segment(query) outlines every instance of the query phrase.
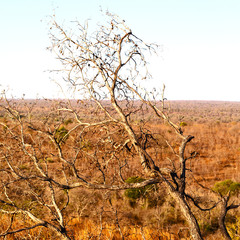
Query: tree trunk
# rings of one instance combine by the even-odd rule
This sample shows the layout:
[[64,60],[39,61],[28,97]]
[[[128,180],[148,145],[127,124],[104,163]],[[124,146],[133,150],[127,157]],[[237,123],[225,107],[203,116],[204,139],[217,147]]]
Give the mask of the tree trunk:
[[190,229],[190,233],[193,239],[194,240],[203,240],[199,226],[197,221],[184,197],[177,191],[170,188],[172,187],[168,186],[169,191],[171,196],[176,200],[179,205],[182,212],[188,224]]
[[221,233],[224,238],[224,239],[228,240],[232,240],[232,239],[229,234],[225,225],[225,219],[227,212],[227,208],[228,198],[223,197],[221,200],[221,207],[219,221],[219,226]]
[[65,229],[63,230],[62,228],[62,232],[60,229],[53,225],[48,223],[46,223],[46,227],[50,229],[56,233],[59,238],[59,239],[64,240],[71,240],[71,239],[68,235]]

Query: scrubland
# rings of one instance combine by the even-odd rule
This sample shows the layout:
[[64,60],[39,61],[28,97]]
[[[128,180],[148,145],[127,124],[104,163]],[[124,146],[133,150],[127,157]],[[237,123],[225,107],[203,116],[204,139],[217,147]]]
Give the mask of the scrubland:
[[[177,205],[166,192],[161,183],[139,190],[122,190],[116,191],[79,188],[71,190],[65,196],[56,191],[56,200],[59,205],[65,204],[64,215],[68,233],[74,239],[190,239],[188,228]],[[188,161],[188,183],[187,190],[198,199],[198,203],[203,207],[209,207],[218,201],[218,195],[211,190],[216,182],[230,179],[240,183],[240,102],[168,101],[165,106],[170,118],[181,126],[185,134],[190,134],[194,136],[186,153],[197,152],[196,157]],[[77,147],[81,148],[81,152],[76,157],[77,164],[82,175],[94,182],[103,182],[114,183],[118,180],[123,181],[145,178],[140,165],[130,147],[120,151],[114,150],[114,160],[111,159],[112,148],[117,148],[118,137],[124,138],[124,132],[117,129],[117,131],[107,129],[99,131],[98,127],[93,131],[87,131],[82,135],[77,131],[67,137],[62,145],[64,153],[70,158],[75,156]],[[154,156],[156,163],[162,167],[169,167],[176,157],[173,150],[179,147],[176,141],[175,136],[165,123],[152,116],[150,109],[145,108],[129,117],[139,135],[139,139],[143,138],[142,133],[149,132],[146,150]],[[12,102],[27,122],[39,127],[47,127],[61,130],[58,136],[60,139],[64,129],[71,129],[76,123],[72,115],[68,113],[63,114],[55,110],[60,107],[65,108],[68,102],[60,100],[14,100]],[[25,142],[38,145],[39,150],[38,158],[46,164],[49,174],[62,181],[71,181],[72,175],[71,171],[62,165],[57,156],[56,150],[47,139],[38,137],[36,132],[26,126],[25,130]],[[222,239],[219,233],[217,220],[219,210],[218,205],[210,211],[202,211],[191,205],[198,219],[202,233],[205,239]],[[3,125],[1,130],[0,141],[8,144],[11,151],[9,155],[12,165],[17,166],[19,173],[34,172],[33,167],[26,156],[22,156],[15,139],[8,136]],[[20,185],[15,185],[9,197],[25,208],[29,208],[39,216],[51,222],[55,221],[50,213],[35,199],[29,199],[28,193],[23,191]],[[76,109],[82,121],[92,122],[103,114],[90,102],[72,101],[71,104],[72,108]],[[57,239],[54,233],[43,227],[39,227],[7,236],[6,239]],[[13,223],[9,225],[11,217],[4,214],[1,215],[0,232],[5,232],[9,227],[13,230],[20,226],[27,227],[31,225],[31,221],[15,212]],[[236,209],[228,213],[226,223],[233,239],[240,239],[240,211]],[[44,192],[45,184],[39,185],[33,182],[34,189],[46,197],[50,193]],[[12,125],[11,121],[2,110],[0,114],[0,121],[5,124]],[[9,180],[11,176],[5,175],[1,179],[2,184]],[[1,169],[7,168],[1,155]],[[110,135],[111,139],[108,146],[105,141]],[[171,145],[170,149],[164,138],[166,137]],[[234,197],[235,202],[239,203],[238,197]],[[119,177],[119,168],[122,172]],[[12,130],[16,126],[11,125]]]

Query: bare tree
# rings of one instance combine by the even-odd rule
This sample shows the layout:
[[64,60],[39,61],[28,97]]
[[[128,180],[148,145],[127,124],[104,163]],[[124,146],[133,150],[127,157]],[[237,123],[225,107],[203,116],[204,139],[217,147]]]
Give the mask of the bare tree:
[[[144,56],[156,51],[156,45],[149,45],[145,43],[139,38],[126,26],[124,21],[120,20],[117,16],[109,14],[110,20],[107,25],[102,25],[92,36],[88,36],[87,24],[83,26],[77,23],[79,33],[68,33],[59,25],[53,19],[52,48],[57,54],[59,59],[64,67],[66,74],[65,79],[78,89],[98,105],[99,109],[104,113],[104,120],[92,124],[88,123],[82,123],[76,115],[79,125],[93,126],[100,125],[107,125],[111,124],[120,126],[123,130],[125,135],[125,140],[122,145],[130,144],[137,155],[143,169],[150,178],[150,179],[142,183],[143,185],[151,183],[162,182],[172,196],[180,206],[183,213],[190,227],[191,234],[194,239],[202,239],[198,223],[188,203],[185,191],[186,187],[186,164],[188,160],[195,157],[196,153],[194,152],[188,157],[185,156],[185,151],[187,144],[195,137],[191,136],[184,136],[182,129],[171,121],[165,111],[164,104],[164,97],[161,100],[162,105],[157,106],[155,101],[153,101],[155,96],[140,88],[141,81],[150,77],[147,67],[147,61]],[[132,112],[126,108],[130,101],[137,101],[151,109],[153,114],[158,118],[165,121],[175,132],[180,141],[179,150],[176,154],[179,161],[179,168],[172,161],[172,168],[164,169],[157,165],[155,160],[146,150],[137,137],[130,119]],[[103,104],[103,100],[109,100],[113,108],[114,112],[110,112]],[[60,109],[63,111],[72,111],[72,109]],[[113,186],[102,186],[113,189]]]
[[[55,52],[63,67],[60,71],[65,81],[70,84],[79,97],[79,105],[74,105],[72,101],[63,101],[50,111],[48,116],[42,119],[31,119],[29,111],[25,114],[8,99],[2,100],[1,109],[7,115],[6,121],[0,122],[4,132],[1,137],[1,191],[0,204],[1,212],[10,216],[10,224],[0,236],[4,236],[39,227],[51,228],[61,239],[72,239],[71,234],[67,231],[66,214],[72,196],[71,192],[75,189],[81,189],[118,190],[140,188],[148,185],[162,184],[179,206],[189,226],[191,235],[194,240],[203,239],[197,220],[190,206],[190,201],[200,208],[186,189],[188,182],[188,160],[196,158],[197,152],[186,153],[187,146],[193,140],[194,136],[184,134],[180,126],[172,122],[167,113],[163,93],[159,95],[157,90],[145,90],[142,86],[143,81],[150,81],[150,75],[147,68],[147,59],[152,53],[156,53],[158,46],[154,44],[147,44],[137,37],[127,25],[115,15],[107,13],[108,21],[106,25],[99,25],[97,31],[89,35],[87,24],[81,25],[78,21],[74,30],[64,30],[53,18],[50,35],[52,44],[50,49]],[[176,137],[175,146],[159,133],[161,141],[165,141],[172,153],[170,158],[162,159],[147,146],[154,141],[157,146],[162,145],[159,141],[145,125],[140,121],[136,124],[136,114],[144,113],[149,110],[157,120],[166,123]],[[134,171],[135,162],[141,165],[142,173],[145,177],[145,181],[134,183],[126,183],[127,171]],[[12,230],[12,226],[15,216],[21,214],[27,218],[27,226]],[[64,124],[70,116],[74,120],[69,129]],[[122,235],[118,219],[117,211],[115,211],[117,225]]]

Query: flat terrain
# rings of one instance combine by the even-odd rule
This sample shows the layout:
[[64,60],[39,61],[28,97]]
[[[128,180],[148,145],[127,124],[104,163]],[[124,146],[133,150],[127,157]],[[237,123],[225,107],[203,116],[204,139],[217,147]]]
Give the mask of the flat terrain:
[[[83,127],[75,128],[79,122],[86,123],[93,123],[107,119],[105,115],[92,101],[60,100],[11,100],[10,105],[20,113],[19,119],[23,126],[23,137],[25,142],[34,147],[39,165],[44,168],[46,163],[48,173],[62,183],[74,181],[73,173],[62,163],[57,151],[45,135],[54,136],[62,147],[63,156],[70,161],[74,160],[81,177],[85,177],[89,181],[99,183],[117,183],[135,176],[145,178],[141,165],[131,147],[124,148],[126,139],[124,131],[118,126],[108,126],[104,128],[97,126],[91,129]],[[200,101],[166,101],[163,107],[170,119],[181,127],[185,135],[190,135],[194,136],[186,151],[186,156],[196,152],[196,156],[188,161],[187,190],[197,197],[203,206],[209,206],[219,198],[210,191],[216,182],[230,179],[236,182],[240,182],[240,102]],[[77,239],[90,239],[91,233],[94,239],[101,234],[116,236],[109,239],[121,239],[124,234],[127,239],[144,239],[143,236],[153,236],[145,239],[158,239],[159,234],[165,239],[180,239],[179,229],[184,229],[185,223],[178,208],[169,196],[165,193],[161,185],[148,191],[152,193],[130,199],[125,191],[114,192],[110,191],[90,190],[84,188],[71,190],[69,195],[70,200],[65,210],[69,229]],[[156,117],[148,107],[142,107],[138,101],[129,103],[121,102],[140,141],[146,144],[146,151],[153,156],[155,163],[160,167],[171,168],[173,163],[178,168],[178,159],[174,153],[179,147],[179,141],[171,128],[162,120]],[[1,148],[1,169],[9,168],[9,164],[4,163],[4,153],[8,157],[10,162],[22,175],[35,173],[34,167],[29,156],[23,156],[16,142],[16,137],[8,133],[4,124],[15,134],[21,134],[19,122],[8,116],[3,108],[0,112],[0,120],[2,124],[0,141],[8,146],[7,150]],[[210,213],[212,214],[199,212],[198,217],[203,232],[211,239],[218,238],[217,228],[211,227],[210,231],[206,226],[215,224],[218,208]],[[10,194],[13,199],[19,194],[24,198],[26,203],[24,207],[28,206],[30,192],[26,193],[18,185],[19,189],[14,186],[14,194]],[[228,224],[240,224],[240,216],[239,211],[233,210],[228,220]],[[66,196],[60,194],[60,189],[57,195],[60,206],[66,200]],[[109,102],[106,101],[102,103],[109,112],[113,111]],[[2,184],[6,182],[10,175],[1,178]],[[49,192],[41,193],[43,198],[48,198]],[[41,211],[39,205],[36,209],[47,215],[47,210]],[[42,185],[37,187],[36,193],[41,190]],[[186,232],[181,239],[188,239]],[[64,137],[68,131],[72,133],[64,139]],[[3,217],[2,221],[6,224],[7,220]],[[161,103],[157,102],[157,106],[161,107]],[[10,154],[8,149],[13,149]],[[2,102],[2,106],[8,106]],[[2,232],[5,226],[1,226]],[[39,134],[40,130],[45,133]],[[18,223],[23,224],[21,219]],[[172,231],[173,235],[169,235]]]

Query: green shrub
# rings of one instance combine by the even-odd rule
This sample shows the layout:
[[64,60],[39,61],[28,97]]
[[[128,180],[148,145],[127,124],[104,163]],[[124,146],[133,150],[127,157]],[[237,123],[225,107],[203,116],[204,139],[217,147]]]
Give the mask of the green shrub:
[[[144,194],[145,190],[144,188],[138,188],[134,189],[130,189],[124,190],[126,191],[124,193],[126,197],[130,199],[135,200],[139,199]],[[135,176],[137,177],[131,177],[126,180],[126,183],[139,183],[144,181],[145,179]]]
[[230,192],[231,195],[234,195],[238,193],[239,191],[240,193],[240,183],[236,182],[231,181],[233,180],[227,179],[229,180],[223,180],[225,181],[218,182],[214,185],[213,190],[214,191],[222,195],[223,196],[227,195]]
[[20,171],[21,170],[29,170],[29,166],[22,164],[19,166]]
[[187,123],[185,122],[180,122],[180,127],[188,126],[187,125]]
[[63,126],[59,127],[58,129],[56,129],[54,137],[56,141],[58,144],[65,143],[65,142],[67,139],[68,130]]
[[[153,184],[148,186],[142,187],[143,188],[129,189],[125,190],[124,195],[129,199],[129,203],[131,207],[135,207],[137,202],[137,200],[141,199],[141,198],[145,200],[145,206],[147,202],[153,202],[149,199],[151,199],[150,193],[153,192],[154,188]],[[145,181],[145,179],[137,176],[133,176],[135,177],[130,177],[126,180],[124,181],[127,183],[140,183],[144,181]]]
[[44,159],[49,163],[53,163],[54,161],[52,158],[48,157]]

